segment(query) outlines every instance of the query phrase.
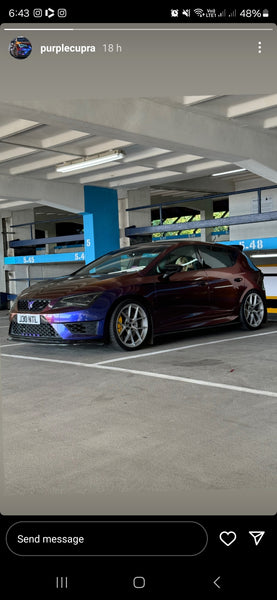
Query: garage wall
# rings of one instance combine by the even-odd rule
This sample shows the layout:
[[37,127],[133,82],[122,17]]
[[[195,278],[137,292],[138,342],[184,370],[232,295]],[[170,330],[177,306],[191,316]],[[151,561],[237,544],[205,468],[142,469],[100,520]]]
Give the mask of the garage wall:
[[[230,240],[234,240],[264,237],[277,237],[277,225],[276,221],[268,221],[270,222],[256,223],[252,223],[241,225],[233,225],[230,229]],[[241,194],[230,196],[229,203],[230,217],[247,214],[254,214],[258,212],[257,191],[251,191],[244,194]],[[261,196],[261,208],[262,212],[277,211],[277,189],[271,189],[262,191]],[[254,180],[249,183],[249,187],[255,186],[260,187],[271,185],[269,181]],[[245,189],[245,182],[244,185],[236,189]]]
[[[64,246],[59,249],[56,244],[50,244],[47,249],[52,256],[51,262],[33,263],[39,261],[38,256],[49,253],[43,249],[36,248],[35,257],[32,249],[27,248],[20,253],[21,261],[27,264],[11,264],[4,266],[4,251],[2,238],[1,271],[0,291],[16,295],[31,284],[36,283],[36,279],[44,279],[62,276],[74,272],[84,264],[108,252],[119,248],[118,198],[116,190],[86,185],[83,189],[83,204],[82,208],[84,223],[84,232],[85,242],[81,241],[73,245]],[[7,236],[7,240],[27,240],[35,236],[35,226],[33,225],[32,232],[29,224],[35,222],[34,209],[27,208],[23,210],[5,211],[5,218],[9,220],[10,225],[19,225],[27,223],[26,227],[10,228],[14,235]],[[56,233],[55,227],[50,223],[45,235],[55,237]],[[59,254],[71,253],[70,262],[66,261],[64,256],[59,258]],[[6,255],[10,257],[19,256],[14,253],[13,249],[6,250]],[[8,274],[9,285],[7,290],[6,281],[6,274]]]
[[[84,260],[76,262],[63,262],[39,264],[34,265],[29,263],[25,265],[4,265],[4,242],[2,234],[1,237],[0,276],[0,292],[8,292],[11,294],[17,295],[30,284],[36,283],[35,279],[43,279],[62,276],[71,273],[84,264]],[[7,232],[11,232],[7,237],[7,244],[12,240],[18,239],[25,240],[31,238],[31,230],[30,225],[16,228],[11,227],[11,225],[19,225],[25,223],[33,223],[35,220],[35,208],[28,208],[11,211],[6,210],[1,212],[1,218],[5,219]],[[85,246],[62,248],[62,252],[77,252],[81,255]],[[7,248],[6,255],[12,257],[14,256],[14,250]],[[36,249],[36,255],[45,254],[45,250]],[[48,235],[55,234],[55,229],[48,231]],[[35,235],[35,228],[33,224],[32,235]],[[6,283],[6,275],[9,282],[8,289]],[[30,254],[27,248],[25,253],[22,249],[25,254]],[[54,252],[58,254],[60,251],[55,249]],[[48,227],[51,227],[51,222]]]
[[[37,280],[49,279],[66,275],[72,273],[85,264],[83,262],[79,264],[68,262],[69,263],[64,263],[54,264],[56,263],[37,265],[29,265],[11,266],[9,270],[9,290],[11,294],[18,294],[30,285],[37,283]],[[16,279],[22,279],[22,281],[13,281]]]

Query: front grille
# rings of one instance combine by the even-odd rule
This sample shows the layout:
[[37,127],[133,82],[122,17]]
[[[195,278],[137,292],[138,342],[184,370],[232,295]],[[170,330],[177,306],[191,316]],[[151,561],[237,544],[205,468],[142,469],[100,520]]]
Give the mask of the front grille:
[[19,299],[18,302],[18,311],[27,312],[40,312],[47,307],[49,303],[49,299],[45,299],[29,300]]
[[10,335],[15,336],[21,337],[36,338],[49,338],[60,337],[55,330],[50,324],[46,322],[42,322],[42,323],[38,325],[32,324],[20,324],[13,320],[10,327]]
[[89,321],[85,322],[86,321],[82,322],[66,323],[66,326],[72,334],[79,334],[95,336],[97,333],[98,321]]

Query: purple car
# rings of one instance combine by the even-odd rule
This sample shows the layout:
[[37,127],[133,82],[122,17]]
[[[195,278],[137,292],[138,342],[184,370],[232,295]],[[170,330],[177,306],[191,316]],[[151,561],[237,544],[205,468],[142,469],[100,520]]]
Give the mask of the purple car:
[[76,342],[102,339],[126,350],[135,350],[153,341],[156,336],[202,327],[215,326],[239,321],[244,329],[257,330],[267,319],[266,301],[262,273],[242,251],[242,247],[191,241],[174,242],[164,241],[133,245],[107,254],[69,275],[37,283],[23,291],[17,298],[10,310],[10,339],[38,342]]

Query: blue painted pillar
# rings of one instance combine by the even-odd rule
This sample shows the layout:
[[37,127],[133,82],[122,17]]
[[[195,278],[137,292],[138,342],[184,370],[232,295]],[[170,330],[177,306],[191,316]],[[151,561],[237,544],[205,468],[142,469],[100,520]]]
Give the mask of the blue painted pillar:
[[117,191],[111,189],[93,186],[84,186],[84,206],[85,210],[84,219],[84,230],[86,263],[99,257],[109,251],[119,249],[120,245],[119,238],[118,204]]
[[85,260],[86,264],[96,259],[95,258],[95,254],[94,231],[94,223],[93,214],[89,213],[83,213],[84,238]]

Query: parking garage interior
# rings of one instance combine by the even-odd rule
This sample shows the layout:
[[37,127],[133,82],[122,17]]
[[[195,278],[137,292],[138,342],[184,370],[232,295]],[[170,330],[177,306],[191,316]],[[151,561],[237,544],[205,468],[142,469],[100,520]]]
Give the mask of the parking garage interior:
[[[116,496],[117,510],[123,514],[168,512],[192,514],[203,507],[199,490],[208,494],[211,513],[215,496],[221,495],[223,514],[234,510],[234,489],[240,497],[240,510],[249,512],[249,490],[256,490],[251,509],[257,514],[262,491],[271,510],[271,491],[276,485],[274,419],[277,395],[275,349],[277,329],[277,171],[276,166],[277,94],[259,95],[220,95],[58,102],[48,100],[0,102],[0,215],[2,228],[0,262],[2,384],[5,484],[11,504],[15,495],[44,498],[68,496],[66,511],[73,511],[76,494],[84,508],[86,495],[93,495],[95,512],[109,512]],[[19,292],[36,282],[66,275],[109,251],[135,243],[158,240],[187,239],[242,245],[247,256],[263,271],[269,320],[259,332],[242,332],[238,325],[164,337],[148,348],[125,355],[104,342],[71,345],[30,344],[8,340],[9,308]],[[110,161],[89,166],[89,160],[112,154]],[[30,513],[41,513],[42,502],[30,502]],[[82,169],[60,171],[61,167],[71,167],[81,161]]]

